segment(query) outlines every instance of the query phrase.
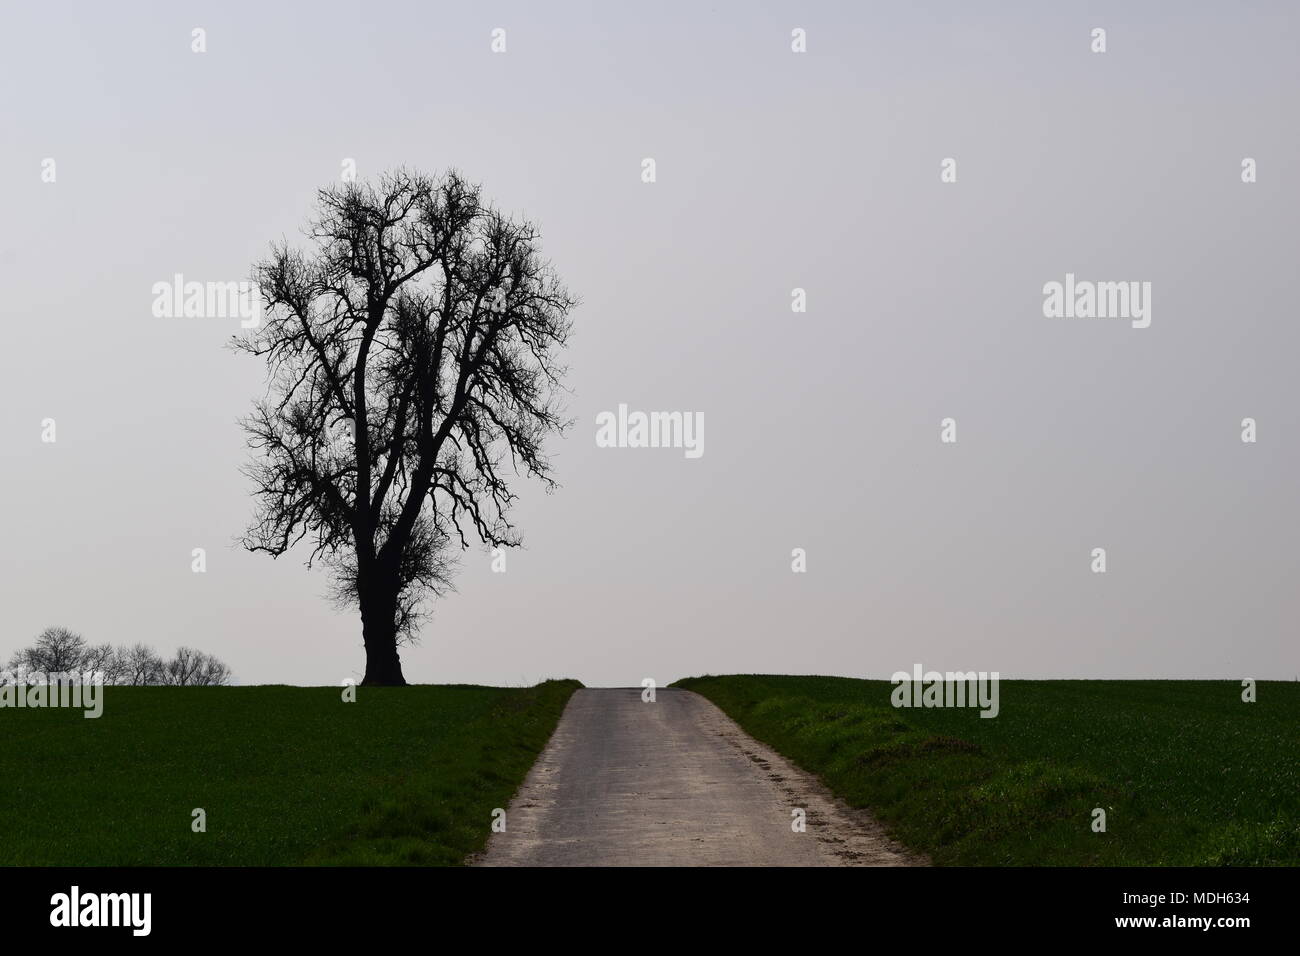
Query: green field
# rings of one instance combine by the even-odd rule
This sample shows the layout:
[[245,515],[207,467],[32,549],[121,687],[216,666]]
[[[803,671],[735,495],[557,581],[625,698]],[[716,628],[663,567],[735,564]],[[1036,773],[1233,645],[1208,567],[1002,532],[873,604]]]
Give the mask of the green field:
[[[356,703],[342,703],[340,688],[242,687],[206,688],[106,687],[103,717],[85,720],[80,710],[0,710],[0,865],[153,865],[456,864],[485,843],[494,807],[505,807],[547,741],[577,681],[549,681],[532,688],[509,689],[474,686],[415,686],[404,688],[358,688]],[[191,832],[193,809],[206,810],[207,833]]]
[[[753,735],[812,773],[852,806],[870,808],[902,843],[926,852],[937,865],[1295,865],[1300,862],[1300,683],[1260,682],[1257,703],[1243,704],[1238,681],[1001,681],[999,717],[983,720],[974,709],[894,709],[889,682],[824,677],[724,676],[687,679],[676,683],[709,698]],[[1092,811],[1099,806],[1107,811],[1106,833],[1092,832]]]

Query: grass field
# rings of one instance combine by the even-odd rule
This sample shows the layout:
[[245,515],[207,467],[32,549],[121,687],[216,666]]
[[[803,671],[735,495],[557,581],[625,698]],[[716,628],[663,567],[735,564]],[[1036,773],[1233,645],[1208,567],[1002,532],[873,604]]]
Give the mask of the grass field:
[[[1300,683],[1260,682],[1257,703],[1241,703],[1241,686],[1234,681],[1001,681],[999,717],[982,720],[975,709],[894,709],[889,682],[823,677],[725,676],[686,679],[676,684],[707,696],[749,732],[812,773],[853,806],[870,808],[901,842],[928,853],[937,865],[1294,865],[1300,863]],[[1092,810],[1106,809],[1107,832],[1092,832]]]
[[[0,865],[147,865],[456,864],[485,843],[495,807],[505,807],[553,730],[576,681],[549,681],[532,688],[511,689],[470,686],[357,688],[357,703],[342,703],[340,688],[243,687],[225,688],[105,688],[103,717],[85,720],[80,710],[0,710]],[[193,809],[206,810],[207,833],[191,832]]]

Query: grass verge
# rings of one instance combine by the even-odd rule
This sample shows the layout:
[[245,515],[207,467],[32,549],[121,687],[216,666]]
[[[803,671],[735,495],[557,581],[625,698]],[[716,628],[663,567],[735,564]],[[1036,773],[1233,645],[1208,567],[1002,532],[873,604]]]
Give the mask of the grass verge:
[[[1257,703],[1242,703],[1240,684],[1230,681],[1001,681],[999,717],[983,720],[975,709],[896,709],[890,705],[890,683],[843,678],[745,675],[691,678],[676,683],[709,698],[750,733],[815,775],[852,806],[870,809],[902,843],[928,853],[935,863],[967,865],[1295,865],[1300,862],[1300,683],[1260,682]],[[1093,832],[1093,809],[1106,810],[1106,832]]]

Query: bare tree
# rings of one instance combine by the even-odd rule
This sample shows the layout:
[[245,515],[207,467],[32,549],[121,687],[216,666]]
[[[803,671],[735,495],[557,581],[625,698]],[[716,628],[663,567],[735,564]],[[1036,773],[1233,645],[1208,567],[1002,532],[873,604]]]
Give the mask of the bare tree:
[[180,647],[173,658],[164,665],[162,676],[162,683],[169,686],[189,686],[195,683],[195,676],[200,673],[202,666],[202,653],[187,647]]
[[201,667],[196,675],[194,683],[199,686],[224,686],[230,683],[231,675],[230,669],[225,663],[210,655],[204,655]]
[[10,668],[47,674],[76,672],[80,669],[87,649],[86,641],[82,636],[62,627],[49,627],[40,633],[33,646],[18,651],[11,660]]
[[165,664],[161,671],[160,682],[168,686],[219,686],[229,683],[230,670],[224,663],[200,651],[187,647],[180,647],[173,658]]
[[164,663],[160,656],[151,648],[141,643],[137,643],[133,647],[120,649],[119,656],[124,666],[123,683],[128,685],[143,686],[161,683],[164,669]]
[[101,673],[105,684],[114,685],[124,683],[128,668],[122,652],[109,643],[86,648],[80,663],[80,670],[86,673]]
[[262,326],[235,346],[268,362],[269,392],[243,423],[255,454],[246,472],[255,484],[256,511],[244,546],[278,557],[304,538],[310,543],[309,565],[319,559],[334,571],[336,598],[359,606],[366,654],[365,684],[405,685],[397,646],[413,637],[424,614],[424,600],[450,588],[451,548],[468,548],[470,535],[493,547],[520,543],[507,514],[515,496],[507,482],[507,468],[554,486],[542,440],[565,427],[557,402],[563,368],[556,363],[570,331],[568,315],[575,303],[539,252],[536,228],[496,211],[456,172],[436,179],[399,169],[371,185],[351,183],[320,190],[307,253],[279,243],[255,271],[266,309]]

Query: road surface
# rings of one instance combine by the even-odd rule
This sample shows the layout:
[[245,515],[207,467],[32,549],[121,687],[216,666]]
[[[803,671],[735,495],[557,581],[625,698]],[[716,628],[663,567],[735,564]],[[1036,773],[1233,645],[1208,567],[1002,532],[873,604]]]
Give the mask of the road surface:
[[[474,862],[485,866],[622,866],[702,865],[723,866],[915,865],[921,861],[892,843],[870,817],[837,801],[817,781],[747,735],[707,699],[687,690],[662,688],[654,702],[643,702],[640,689],[580,689],[573,694],[551,739],[507,810],[505,832],[493,833],[485,850]],[[805,832],[793,829],[796,808],[807,814]]]

